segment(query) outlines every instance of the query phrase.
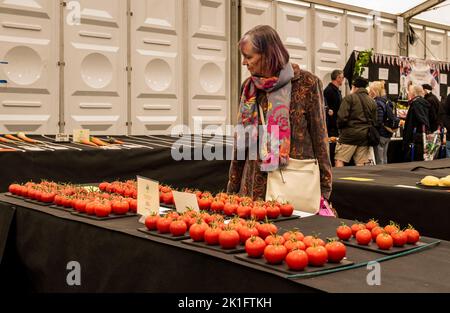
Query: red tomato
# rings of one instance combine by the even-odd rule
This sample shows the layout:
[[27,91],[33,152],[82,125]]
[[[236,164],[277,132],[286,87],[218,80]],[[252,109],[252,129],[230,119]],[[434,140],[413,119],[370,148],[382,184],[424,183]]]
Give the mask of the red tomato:
[[19,194],[19,193],[21,186],[18,184],[11,184],[8,189],[8,191],[12,194]]
[[285,217],[288,217],[292,215],[294,210],[294,206],[288,203],[286,204],[281,205],[280,210],[281,215]]
[[240,238],[238,232],[235,230],[230,229],[226,229],[222,231],[221,231],[219,235],[219,242],[220,246],[224,249],[234,249],[239,243]]
[[241,218],[249,218],[251,215],[251,210],[252,208],[248,206],[243,205],[239,205],[237,209],[237,215]]
[[327,251],[328,255],[328,261],[334,263],[339,263],[346,255],[346,248],[344,244],[338,241],[332,241],[328,243],[327,243],[325,247]]
[[224,207],[224,202],[219,200],[216,200],[212,202],[210,208],[213,212],[219,212],[223,211]]
[[283,236],[278,235],[274,234],[275,235],[270,235],[265,238],[265,241],[267,245],[272,245],[276,244],[283,245],[285,242],[285,240]]
[[160,215],[153,214],[148,216],[147,217],[145,220],[145,224],[148,230],[156,230],[157,228],[157,222],[160,217],[158,216]]
[[54,200],[54,198],[56,194],[53,192],[46,192],[42,193],[41,197],[41,201],[47,203],[52,203]]
[[171,192],[163,193],[162,198],[163,198],[163,202],[168,205],[170,205],[174,204],[173,193],[170,191]]
[[339,239],[347,241],[348,240],[351,238],[353,233],[351,228],[348,226],[344,224],[344,225],[339,226],[336,231],[336,233]]
[[99,203],[95,208],[95,215],[98,217],[107,217],[111,212],[111,205],[108,203]]
[[308,256],[309,263],[310,265],[319,267],[324,265],[327,261],[328,257],[328,253],[326,248],[323,246],[311,246],[313,247],[309,247],[305,250]]
[[263,224],[257,224],[257,226],[256,227],[259,233],[259,236],[264,239],[268,236],[272,234],[276,234],[278,231],[278,229],[274,224],[270,223],[267,223]]
[[158,232],[163,234],[171,232],[170,231],[170,226],[172,222],[172,219],[168,217],[160,217],[157,221],[156,225],[157,227]]
[[191,226],[189,230],[189,234],[190,236],[194,241],[199,242],[204,241],[204,234],[207,228],[208,227],[206,223],[202,221],[198,221],[192,225]]
[[[88,202],[87,200],[80,199],[76,199],[74,203],[75,209],[77,211],[81,213],[87,212],[86,211],[86,206]],[[56,199],[56,196],[55,197]]]
[[301,250],[305,250],[306,248],[306,246],[303,241],[296,240],[295,238],[294,238],[284,242],[284,244],[288,251],[289,252],[296,249]]
[[407,236],[407,243],[410,244],[416,244],[420,239],[420,235],[418,231],[410,226],[409,228],[405,230],[405,232]]
[[285,246],[283,245],[267,245],[264,250],[264,257],[270,265],[271,264],[278,264],[282,262],[285,258],[287,254],[287,250]]
[[95,209],[97,205],[97,202],[93,202],[95,201],[91,202],[88,202],[85,207],[85,212],[89,215],[94,215],[95,213]]
[[353,235],[354,236],[356,236],[356,234],[359,230],[366,229],[366,228],[365,224],[357,223],[356,223],[352,225],[351,228]]
[[135,199],[131,199],[129,202],[129,207],[131,212],[136,213],[137,211],[137,200]]
[[228,216],[232,216],[232,215],[236,214],[238,206],[237,204],[227,203],[226,203],[223,208],[223,210],[224,214]]
[[251,216],[255,219],[259,221],[264,220],[266,217],[266,213],[267,215],[266,209],[260,206],[256,206],[251,209]]
[[205,242],[209,245],[218,245],[219,243],[219,236],[222,230],[220,228],[216,227],[208,227],[204,234],[204,238]]
[[408,239],[408,235],[404,232],[400,230],[399,231],[392,233],[391,236],[393,240],[393,245],[397,247],[402,247],[406,244]]
[[378,247],[383,250],[388,250],[392,248],[393,244],[393,240],[391,236],[389,234],[385,233],[382,233],[377,236],[376,241]]
[[321,239],[314,236],[309,235],[304,238],[303,241],[308,249],[308,247],[317,246],[325,246],[325,242]]
[[122,215],[126,214],[129,210],[129,204],[127,201],[123,200],[113,200],[111,204],[113,214]]
[[384,229],[387,233],[391,235],[393,233],[399,230],[399,228],[397,224],[395,222],[391,221],[389,225],[385,226]]
[[291,270],[302,270],[308,265],[309,261],[308,256],[306,252],[302,250],[293,250],[288,253],[285,259],[286,263]]
[[266,209],[267,217],[271,219],[275,219],[278,218],[281,213],[281,211],[279,207],[277,206],[268,206]]
[[257,258],[261,257],[264,253],[264,252],[266,245],[265,241],[261,238],[256,236],[251,236],[245,243],[245,249],[249,257]]
[[301,241],[305,238],[304,237],[303,233],[297,230],[291,230],[293,231],[288,231],[283,234],[284,239],[287,241],[293,239],[293,238],[299,241]]
[[174,220],[176,221],[172,221],[169,228],[173,236],[181,236],[185,234],[187,230],[187,226],[185,222],[182,220]]
[[203,197],[199,199],[198,198],[198,203],[200,210],[206,210],[204,211],[210,210],[211,205],[212,203],[212,199],[208,197]]
[[371,232],[367,229],[361,229],[363,230],[359,230],[356,234],[356,239],[358,244],[361,245],[367,245],[371,242],[372,238]]
[[375,241],[376,241],[377,236],[381,233],[385,233],[384,228],[380,227],[381,226],[377,226],[373,228],[371,232],[372,236],[372,240]]
[[99,184],[99,188],[101,191],[105,191],[107,187],[109,184],[108,182],[103,182]]
[[372,231],[372,229],[380,225],[378,223],[376,220],[372,219],[370,221],[365,224],[367,225],[365,225],[368,230]]
[[242,226],[244,227],[240,227],[238,231],[240,238],[241,243],[245,243],[247,240],[249,238],[253,236],[258,236],[259,234],[259,233],[256,227],[252,226]]

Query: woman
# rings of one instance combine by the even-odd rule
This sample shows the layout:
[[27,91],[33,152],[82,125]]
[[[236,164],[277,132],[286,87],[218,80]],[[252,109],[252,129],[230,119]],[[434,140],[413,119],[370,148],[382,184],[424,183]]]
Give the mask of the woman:
[[385,85],[384,81],[375,81],[369,84],[369,95],[375,100],[377,107],[377,129],[380,135],[380,143],[375,149],[375,154],[376,164],[387,164],[387,153],[389,144],[393,135],[393,131],[385,127],[384,122],[386,119],[387,106],[390,104],[386,96]]
[[[262,124],[261,117],[259,113],[259,105],[262,109],[265,120],[270,128],[270,123],[278,124],[280,130],[279,155],[274,163],[284,166],[289,162],[289,158],[302,159],[318,159],[320,171],[321,193],[324,199],[329,200],[332,184],[332,178],[328,147],[328,139],[321,81],[314,75],[301,69],[298,65],[289,63],[289,55],[275,30],[271,26],[259,25],[247,32],[238,43],[243,57],[243,65],[247,66],[251,76],[244,81],[241,90],[241,98],[238,121],[238,125],[246,126]],[[248,152],[244,160],[236,158],[236,146],[235,157],[231,163],[227,191],[251,197],[254,199],[265,198],[267,178],[267,169],[274,170],[264,160],[249,158]],[[264,156],[264,144],[259,144],[258,147]],[[273,161],[273,155],[268,158],[269,163]]]

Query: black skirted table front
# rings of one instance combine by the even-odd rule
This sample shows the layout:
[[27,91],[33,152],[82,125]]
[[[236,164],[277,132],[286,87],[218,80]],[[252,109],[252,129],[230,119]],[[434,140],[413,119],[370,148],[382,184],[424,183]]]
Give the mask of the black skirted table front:
[[[183,243],[145,234],[137,230],[141,225],[136,217],[104,221],[89,220],[61,211],[29,203],[0,195],[0,211],[2,215],[2,225],[10,224],[9,233],[1,267],[1,287],[10,291],[68,292],[203,292],[207,293],[228,292],[444,292],[450,292],[450,243],[445,241],[425,250],[386,261],[381,263],[381,285],[368,284],[367,277],[371,270],[364,266],[319,276],[288,279],[285,274],[239,260],[233,255],[188,245]],[[307,218],[278,222],[278,227],[282,229],[299,228],[306,234],[317,232],[324,238],[332,236],[342,220],[315,216]],[[347,247],[347,257],[357,264],[365,264],[369,261],[384,258],[384,254],[351,247]],[[77,261],[81,270],[81,285],[69,286],[66,280],[68,274],[67,263]],[[431,238],[423,238],[423,242],[431,242]]]

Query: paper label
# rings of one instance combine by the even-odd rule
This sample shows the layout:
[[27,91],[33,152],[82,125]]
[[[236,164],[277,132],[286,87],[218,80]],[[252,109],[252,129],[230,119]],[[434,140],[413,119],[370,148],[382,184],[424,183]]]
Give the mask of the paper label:
[[137,213],[143,216],[144,220],[149,215],[153,213],[159,214],[160,205],[159,204],[159,184],[158,182],[141,176],[137,176]]
[[82,142],[80,141],[85,140],[89,141],[90,139],[90,130],[88,129],[74,129],[73,132],[73,142]]
[[195,194],[183,192],[172,191],[173,193],[176,210],[178,213],[182,213],[188,210],[188,209],[192,209],[197,212],[199,212],[199,208],[198,204],[197,197]]

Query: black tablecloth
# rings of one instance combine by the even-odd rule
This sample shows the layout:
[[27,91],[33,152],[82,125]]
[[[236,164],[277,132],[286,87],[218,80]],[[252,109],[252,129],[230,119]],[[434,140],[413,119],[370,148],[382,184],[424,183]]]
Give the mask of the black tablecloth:
[[[430,162],[417,162],[367,167],[350,167],[334,169],[332,201],[342,218],[367,220],[373,217],[384,223],[394,220],[404,226],[411,223],[428,236],[450,240],[450,192],[445,190],[438,190],[415,188],[417,182],[427,175],[442,177],[450,175],[450,159],[443,159]],[[352,181],[341,179],[350,177],[374,179],[368,182]]]
[[[16,208],[2,267],[1,287],[11,291],[78,292],[277,292],[321,291],[326,292],[423,292],[450,291],[450,243],[445,241],[430,249],[381,263],[382,279],[380,286],[369,286],[366,281],[369,270],[363,267],[311,278],[287,279],[284,274],[258,267],[237,259],[233,256],[210,250],[190,246],[182,243],[143,234],[136,230],[140,225],[134,217],[117,220],[95,221],[73,216],[69,213],[27,203],[1,195],[0,200]],[[319,232],[323,238],[334,235],[335,228],[342,220],[315,216],[310,218],[280,222],[277,226],[286,230],[297,226],[305,233]],[[81,286],[70,287],[66,284],[67,264],[72,260],[81,264]],[[377,253],[349,247],[347,257],[357,263],[378,259],[384,256]]]

